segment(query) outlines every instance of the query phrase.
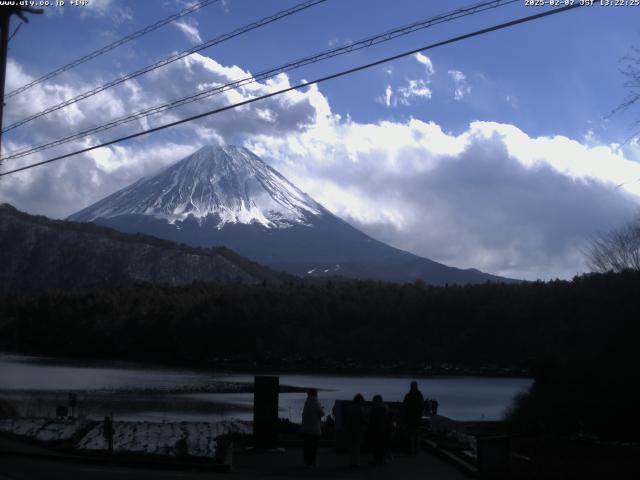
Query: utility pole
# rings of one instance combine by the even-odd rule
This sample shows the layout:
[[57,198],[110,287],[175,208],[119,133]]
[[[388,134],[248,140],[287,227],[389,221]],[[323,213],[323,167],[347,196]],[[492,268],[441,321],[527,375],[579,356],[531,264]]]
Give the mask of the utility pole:
[[42,14],[44,10],[21,6],[17,5],[0,7],[0,34],[1,38],[0,53],[0,141],[0,151],[1,153],[2,141],[3,113],[7,55],[8,49],[10,22],[11,15],[17,14],[23,22],[28,23],[28,19],[24,13]]

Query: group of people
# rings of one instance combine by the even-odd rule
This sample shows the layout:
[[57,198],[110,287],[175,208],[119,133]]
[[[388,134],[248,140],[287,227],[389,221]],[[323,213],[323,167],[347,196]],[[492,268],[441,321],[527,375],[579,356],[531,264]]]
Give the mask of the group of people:
[[369,413],[365,410],[365,400],[361,394],[357,394],[344,413],[344,425],[347,436],[351,466],[357,466],[359,462],[360,451],[365,440],[369,443],[372,454],[371,463],[375,465],[382,464],[389,459],[396,422],[393,414],[388,409],[384,403],[381,394],[373,397]]
[[[343,425],[349,448],[349,458],[351,466],[358,466],[361,450],[366,441],[372,453],[371,464],[378,465],[383,464],[391,458],[391,449],[395,431],[400,423],[406,433],[408,452],[417,455],[419,447],[419,430],[425,405],[425,400],[416,382],[412,380],[409,391],[404,397],[400,419],[386,407],[381,395],[375,395],[368,407],[362,394],[358,393],[347,406],[343,413]],[[304,407],[302,417],[302,432],[304,440],[304,462],[306,466],[311,467],[315,466],[318,443],[322,433],[322,419],[324,412],[318,400],[318,393],[316,389],[310,389]]]

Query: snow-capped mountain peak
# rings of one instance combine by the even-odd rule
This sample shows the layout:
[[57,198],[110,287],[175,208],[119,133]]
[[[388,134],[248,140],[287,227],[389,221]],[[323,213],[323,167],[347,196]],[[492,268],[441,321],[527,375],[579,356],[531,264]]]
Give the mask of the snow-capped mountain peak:
[[154,175],[142,179],[71,216],[72,220],[86,221],[132,214],[150,215],[173,223],[191,216],[201,221],[210,216],[217,219],[219,230],[226,224],[259,224],[267,228],[284,228],[297,224],[308,225],[310,216],[322,215],[325,209],[246,148],[237,146],[205,146],[189,156]]

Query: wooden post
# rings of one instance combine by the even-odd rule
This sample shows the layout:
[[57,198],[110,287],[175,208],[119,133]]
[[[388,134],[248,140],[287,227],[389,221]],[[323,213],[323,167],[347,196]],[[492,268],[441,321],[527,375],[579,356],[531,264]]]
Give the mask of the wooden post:
[[278,440],[278,413],[279,377],[275,376],[256,376],[254,380],[254,438],[256,447],[263,448],[276,448]]

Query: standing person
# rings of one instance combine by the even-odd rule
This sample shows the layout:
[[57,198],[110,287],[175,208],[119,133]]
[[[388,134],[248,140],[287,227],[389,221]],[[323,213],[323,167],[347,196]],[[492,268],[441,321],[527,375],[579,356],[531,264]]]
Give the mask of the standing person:
[[345,422],[345,427],[347,435],[350,455],[350,464],[353,468],[358,466],[361,447],[366,429],[366,415],[364,407],[364,397],[358,393],[354,398],[352,402],[346,409]]
[[424,397],[419,389],[416,381],[412,381],[410,385],[410,390],[405,396],[403,402],[403,406],[404,422],[407,430],[408,440],[408,449],[410,454],[418,454],[419,432],[419,428],[421,424],[423,410],[424,408]]
[[304,462],[307,467],[311,467],[316,466],[316,456],[318,444],[321,434],[321,422],[324,412],[317,398],[317,389],[310,389],[308,392],[302,415],[302,431],[304,442]]
[[371,413],[369,420],[369,439],[373,456],[371,464],[376,465],[380,465],[384,463],[388,448],[390,443],[391,427],[390,419],[388,411],[384,403],[381,395],[376,395],[373,397]]
[[112,420],[110,416],[105,416],[103,423],[103,435],[106,441],[109,454],[113,454],[113,442],[114,430]]

